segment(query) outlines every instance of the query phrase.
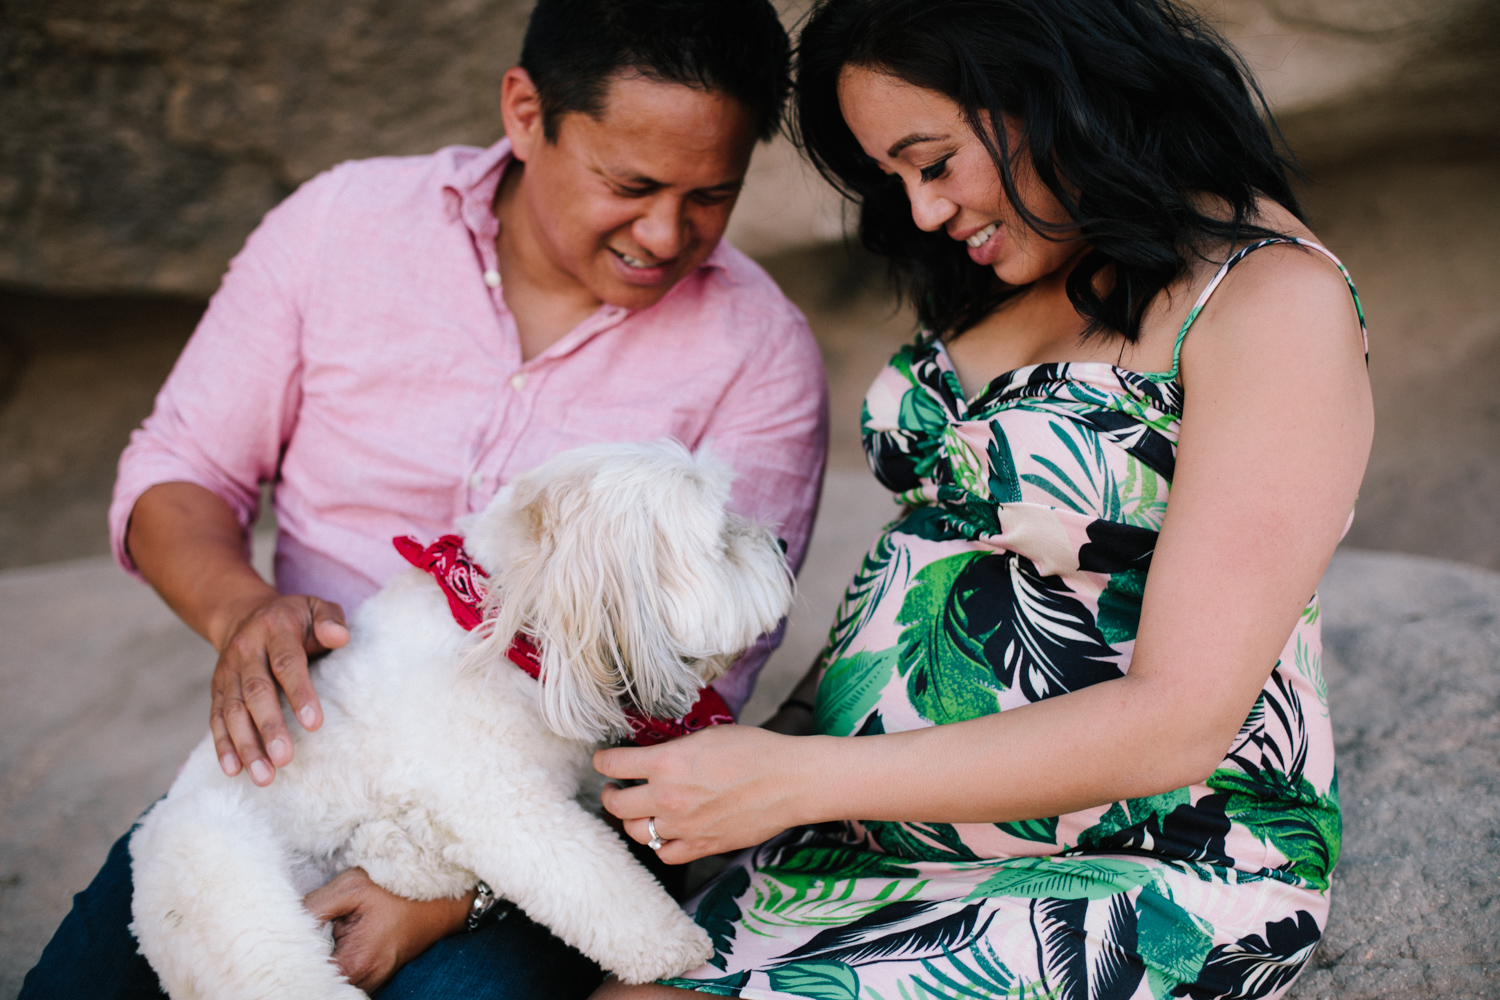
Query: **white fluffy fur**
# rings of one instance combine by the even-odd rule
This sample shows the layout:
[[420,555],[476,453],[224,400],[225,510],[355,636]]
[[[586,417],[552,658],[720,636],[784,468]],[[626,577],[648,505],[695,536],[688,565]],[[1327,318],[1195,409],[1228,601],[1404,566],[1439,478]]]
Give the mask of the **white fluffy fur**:
[[[198,745],[166,798],[149,812],[130,841],[135,883],[132,931],[173,999],[360,997],[330,963],[331,937],[301,906],[301,896],[337,870],[358,865],[389,891],[417,900],[458,896],[480,880],[627,983],[650,981],[698,965],[713,953],[707,937],[632,857],[614,833],[574,799],[596,742],[624,732],[623,695],[657,716],[676,716],[691,706],[699,687],[785,614],[791,599],[790,578],[776,541],[765,529],[724,511],[732,474],[723,464],[666,442],[647,445],[597,445],[563,453],[519,479],[462,526],[469,552],[491,573],[500,618],[478,641],[455,624],[439,587],[420,570],[405,571],[360,609],[353,622],[351,643],[314,668],[326,720],[318,732],[304,733],[286,709],[296,757],[266,789],[220,772],[211,738]],[[520,629],[536,636],[544,652],[541,685],[504,659],[509,637]]]

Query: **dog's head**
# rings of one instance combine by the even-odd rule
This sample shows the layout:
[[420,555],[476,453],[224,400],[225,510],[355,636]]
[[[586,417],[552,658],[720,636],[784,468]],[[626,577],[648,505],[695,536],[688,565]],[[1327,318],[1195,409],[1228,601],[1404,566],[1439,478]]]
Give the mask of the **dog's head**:
[[532,635],[543,653],[539,704],[546,723],[561,735],[590,742],[628,733],[622,701],[658,718],[678,718],[692,706],[701,685],[716,678],[761,634],[774,628],[790,607],[793,583],[778,541],[767,529],[725,510],[733,471],[701,449],[695,457],[679,444],[665,441],[649,444],[598,444],[563,452],[510,483],[482,513],[464,523],[466,549],[491,573],[490,630],[475,651],[475,662],[499,662],[517,631]]

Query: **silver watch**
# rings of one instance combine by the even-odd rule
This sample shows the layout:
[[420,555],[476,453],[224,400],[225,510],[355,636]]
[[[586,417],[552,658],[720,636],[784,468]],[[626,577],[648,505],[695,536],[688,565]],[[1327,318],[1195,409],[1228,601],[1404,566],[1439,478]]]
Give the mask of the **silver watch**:
[[497,904],[497,898],[491,888],[481,879],[476,885],[474,898],[469,909],[466,919],[466,930],[470,932],[477,930],[483,920]]

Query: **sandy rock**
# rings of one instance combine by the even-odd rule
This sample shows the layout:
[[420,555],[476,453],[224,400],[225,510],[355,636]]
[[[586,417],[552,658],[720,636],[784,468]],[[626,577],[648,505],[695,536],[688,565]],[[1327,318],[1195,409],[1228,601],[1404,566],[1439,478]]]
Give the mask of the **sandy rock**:
[[[425,153],[448,143],[491,143],[501,132],[497,108],[500,76],[518,55],[528,0],[351,0],[335,4],[290,0],[18,0],[0,12],[0,281],[64,291],[152,291],[205,295],[214,289],[225,264],[263,213],[312,175],[347,158]],[[1402,143],[1472,147],[1500,136],[1500,77],[1490,71],[1500,47],[1499,13],[1493,0],[1198,0],[1199,6],[1241,46],[1285,118],[1286,132],[1310,164]],[[783,141],[760,151],[730,238],[752,253],[764,254],[834,238],[846,223],[838,200]],[[806,6],[805,0],[785,0],[789,21]]]
[[1346,552],[1337,557],[1323,583],[1325,646],[1344,815],[1343,851],[1335,873],[1332,915],[1323,943],[1292,994],[1300,1000],[1372,1000],[1386,998],[1448,1000],[1500,995],[1500,823],[1500,574],[1435,560],[1390,554]]
[[499,78],[517,57],[529,4],[522,0],[352,0],[336,3],[277,0],[17,0],[0,13],[0,149],[0,279],[64,290],[154,290],[202,295],[215,289],[224,266],[262,214],[304,180],[347,158],[428,152],[447,143],[492,143],[502,131],[498,112]]
[[1493,72],[1500,55],[1500,5],[1491,0],[1190,0],[1236,44],[1262,85],[1284,131],[1305,166],[1314,169],[1372,154],[1419,148],[1426,153],[1494,149],[1500,141],[1500,74]]

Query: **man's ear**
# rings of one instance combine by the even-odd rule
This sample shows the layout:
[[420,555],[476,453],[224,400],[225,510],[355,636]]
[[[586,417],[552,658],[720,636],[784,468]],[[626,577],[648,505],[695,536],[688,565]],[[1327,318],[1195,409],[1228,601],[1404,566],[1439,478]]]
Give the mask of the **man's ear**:
[[544,116],[539,94],[527,71],[518,65],[507,70],[502,80],[501,111],[506,134],[511,142],[513,154],[518,161],[526,162],[539,143],[546,141],[544,133]]

